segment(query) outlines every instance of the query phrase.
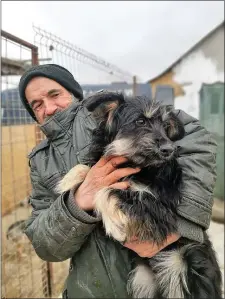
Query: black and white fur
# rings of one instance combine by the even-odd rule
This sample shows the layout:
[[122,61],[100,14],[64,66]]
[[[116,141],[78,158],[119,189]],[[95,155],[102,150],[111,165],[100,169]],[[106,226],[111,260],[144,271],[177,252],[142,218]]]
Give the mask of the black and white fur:
[[[177,232],[176,213],[181,197],[180,191],[182,172],[177,161],[177,149],[173,142],[183,137],[185,133],[183,125],[175,115],[164,107],[156,105],[144,97],[126,98],[121,93],[112,93],[103,91],[87,99],[86,105],[96,118],[99,127],[94,131],[88,159],[89,166],[83,165],[77,165],[67,174],[57,187],[58,192],[64,192],[81,183],[92,166],[104,155],[109,156],[124,156],[128,158],[128,162],[122,167],[129,166],[140,167],[141,171],[124,179],[129,180],[131,186],[126,190],[104,188],[95,195],[95,203],[96,213],[101,214],[106,234],[121,242],[130,241],[134,235],[141,241],[149,240],[153,241],[159,245],[163,243],[168,235]],[[221,274],[211,242],[205,233],[205,240],[203,244],[186,239],[182,237],[178,241],[164,249],[152,258],[138,258],[136,267],[130,274],[128,280],[128,293],[135,298],[197,298],[221,298]]]

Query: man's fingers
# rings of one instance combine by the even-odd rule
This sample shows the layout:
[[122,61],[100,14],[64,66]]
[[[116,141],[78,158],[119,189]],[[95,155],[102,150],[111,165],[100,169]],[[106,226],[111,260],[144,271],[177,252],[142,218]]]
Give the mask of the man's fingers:
[[163,248],[177,241],[180,237],[181,236],[177,233],[175,234],[169,235],[166,240],[166,241],[162,247]]
[[102,156],[104,157],[101,157],[97,163],[94,165],[97,167],[103,167],[105,164],[106,166],[106,164],[109,160],[113,158],[112,156],[107,156],[109,157]]
[[104,171],[106,175],[111,173],[113,171],[120,165],[126,162],[127,162],[127,158],[123,157],[114,157],[110,159],[104,166]]
[[120,179],[130,175],[136,173],[140,171],[140,168],[120,168],[122,169],[118,169],[114,171],[107,176],[107,181],[110,183],[108,184],[113,184],[117,182]]
[[169,235],[163,245],[159,246],[153,242],[151,241],[146,241],[139,243],[134,239],[134,241],[128,242],[125,243],[124,246],[134,251],[141,257],[146,257],[150,258],[154,256],[160,251],[164,248],[172,243],[177,241],[180,237],[179,234],[171,234],[173,235]]
[[113,184],[109,186],[110,188],[114,189],[127,190],[125,189],[129,188],[130,185],[128,181],[123,181],[125,182],[120,182]]
[[95,164],[96,168],[106,168],[106,174],[110,173],[111,172],[118,166],[123,163],[127,162],[128,160],[127,158],[120,156],[112,156],[104,157],[105,156],[101,157],[99,161]]
[[145,258],[146,257],[150,258],[156,255],[160,250],[158,249],[154,251],[148,250],[144,252],[137,252],[137,254],[141,257]]

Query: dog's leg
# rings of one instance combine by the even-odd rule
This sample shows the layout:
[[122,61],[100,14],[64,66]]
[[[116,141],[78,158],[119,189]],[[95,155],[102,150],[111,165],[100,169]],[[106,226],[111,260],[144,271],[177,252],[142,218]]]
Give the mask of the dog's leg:
[[125,241],[126,237],[126,229],[128,221],[129,221],[127,216],[119,209],[119,200],[116,195],[113,194],[113,190],[109,188],[103,188],[96,194],[95,199],[95,208],[96,212],[102,216],[102,219],[105,229],[107,235],[111,236],[120,242],[121,242]]
[[155,274],[156,279],[159,292],[165,298],[186,298],[184,294],[189,294],[187,282],[187,263],[183,259],[182,253],[178,250],[169,250],[167,251],[160,251],[157,255],[150,259],[149,258],[149,263],[153,270]]
[[[170,250],[172,251],[160,252],[153,258],[149,259],[149,266],[145,264],[140,264],[130,273],[129,277],[128,286],[128,291],[130,295],[131,293],[133,298],[155,298],[158,293],[165,298],[185,298],[185,296],[188,292],[186,278],[187,271],[187,267],[186,263],[182,260],[182,256],[179,251],[175,250]],[[184,294],[184,289],[187,291]]]
[[84,181],[85,178],[90,169],[91,168],[85,165],[79,164],[78,164],[70,170],[58,184],[55,189],[57,193],[62,193],[70,190],[73,188],[74,188]]
[[157,284],[155,279],[154,274],[149,266],[143,263],[140,263],[134,270],[129,273],[127,288],[128,294],[133,296],[131,297],[136,298],[155,298],[156,291],[157,289]]

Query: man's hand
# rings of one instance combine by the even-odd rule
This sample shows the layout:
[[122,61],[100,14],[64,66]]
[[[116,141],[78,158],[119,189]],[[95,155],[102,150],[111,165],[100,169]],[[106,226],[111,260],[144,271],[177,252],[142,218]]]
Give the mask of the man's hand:
[[143,242],[141,243],[137,241],[137,238],[134,238],[134,241],[127,243],[124,244],[124,246],[134,251],[141,257],[146,257],[150,258],[154,256],[160,251],[164,248],[171,244],[175,242],[180,238],[179,234],[173,234],[169,236],[168,236],[165,242],[162,246],[158,247],[155,243],[149,241]]
[[78,206],[82,209],[87,211],[94,209],[94,196],[101,188],[105,187],[109,187],[115,189],[128,189],[129,185],[128,181],[117,182],[122,178],[138,172],[141,170],[138,168],[121,168],[117,169],[117,166],[126,162],[127,162],[127,159],[123,157],[111,157],[107,158],[103,156],[90,170],[87,175],[84,181],[80,186],[75,194],[75,200]]

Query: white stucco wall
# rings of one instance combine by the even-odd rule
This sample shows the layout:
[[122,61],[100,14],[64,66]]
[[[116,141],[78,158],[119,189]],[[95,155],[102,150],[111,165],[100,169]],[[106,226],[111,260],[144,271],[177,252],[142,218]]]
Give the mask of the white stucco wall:
[[174,80],[182,85],[184,84],[183,88],[186,95],[182,96],[176,97],[175,102],[175,108],[184,110],[186,112],[196,118],[199,118],[199,92],[203,83],[209,83],[207,84],[218,82],[216,81],[224,82],[224,71],[219,71],[217,65],[216,61],[210,58],[207,58],[201,49],[197,51],[192,53],[178,64],[173,70],[174,74]]

